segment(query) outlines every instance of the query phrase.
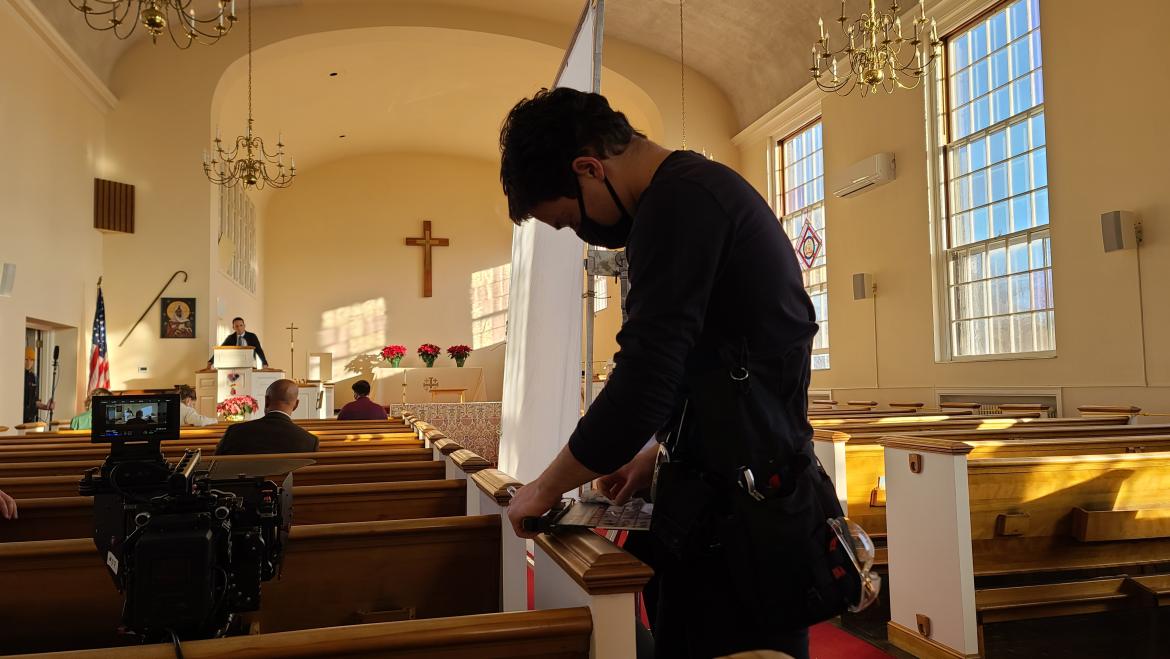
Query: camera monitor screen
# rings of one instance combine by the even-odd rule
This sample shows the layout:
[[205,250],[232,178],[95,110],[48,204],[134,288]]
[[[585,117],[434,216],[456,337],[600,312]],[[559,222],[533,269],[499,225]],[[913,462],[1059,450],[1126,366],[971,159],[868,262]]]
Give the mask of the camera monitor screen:
[[179,438],[179,398],[177,394],[158,394],[153,395],[95,396],[92,400],[92,423],[91,440],[96,443],[120,440],[158,440]]

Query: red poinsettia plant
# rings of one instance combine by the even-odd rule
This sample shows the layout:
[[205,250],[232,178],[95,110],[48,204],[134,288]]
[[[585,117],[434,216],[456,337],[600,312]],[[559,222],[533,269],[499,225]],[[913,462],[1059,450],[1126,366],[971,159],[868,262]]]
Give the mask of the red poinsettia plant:
[[447,348],[447,353],[451,359],[466,359],[472,351],[471,347],[464,345],[455,345]]
[[441,349],[439,346],[432,344],[426,343],[421,345],[420,345],[417,351],[418,356],[425,359],[428,358],[434,359],[441,354]]
[[226,417],[240,417],[249,415],[259,409],[259,405],[255,398],[249,395],[242,395],[227,398],[223,401],[217,404],[216,409],[218,415]]
[[403,358],[406,354],[406,350],[405,346],[399,345],[387,345],[381,351],[382,360],[389,361],[396,358]]

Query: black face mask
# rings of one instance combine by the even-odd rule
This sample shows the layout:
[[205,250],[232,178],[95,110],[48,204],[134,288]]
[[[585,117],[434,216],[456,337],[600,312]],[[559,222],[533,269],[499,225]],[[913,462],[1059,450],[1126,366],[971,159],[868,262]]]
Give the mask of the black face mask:
[[588,244],[613,249],[622,248],[626,246],[633,222],[633,217],[626,209],[609,180],[605,178],[604,183],[620,213],[620,217],[617,223],[612,226],[601,224],[589,218],[585,208],[583,197],[579,180],[576,181],[578,189],[578,202],[580,213],[580,227],[574,231],[578,237]]

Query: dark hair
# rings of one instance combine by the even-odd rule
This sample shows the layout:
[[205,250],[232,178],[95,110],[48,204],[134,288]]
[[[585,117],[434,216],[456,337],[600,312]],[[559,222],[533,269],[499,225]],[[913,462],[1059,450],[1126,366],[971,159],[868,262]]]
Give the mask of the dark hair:
[[633,128],[623,113],[612,110],[605,96],[565,88],[541,89],[531,99],[523,99],[513,107],[504,121],[500,134],[501,168],[500,175],[504,193],[508,199],[509,218],[518,225],[531,216],[531,210],[536,204],[561,197],[576,198],[579,191],[570,165],[576,157],[591,155],[602,159],[623,153],[633,138],[645,136]]
[[363,379],[357,381],[352,385],[352,389],[355,394],[362,396],[368,396],[371,390],[371,386],[369,382]]
[[245,322],[243,318],[239,317],[235,317],[234,319],[233,317],[232,323],[237,322],[235,321]]
[[187,385],[178,386],[178,393],[181,401],[197,398],[197,393],[195,389]]

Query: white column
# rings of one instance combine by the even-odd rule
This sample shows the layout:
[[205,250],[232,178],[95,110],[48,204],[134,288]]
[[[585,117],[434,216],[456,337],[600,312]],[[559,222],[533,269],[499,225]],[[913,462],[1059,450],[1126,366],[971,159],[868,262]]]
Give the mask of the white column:
[[587,606],[592,614],[593,626],[590,648],[590,658],[603,659],[634,656],[636,626],[635,605],[635,593],[631,592],[608,594],[592,595],[583,588],[547,554],[538,541],[535,550],[535,608],[539,610]]
[[[967,471],[967,456],[970,446],[957,442],[934,442],[937,446],[926,445],[916,446],[911,438],[885,440],[886,506],[891,605],[891,641],[898,645],[898,637],[907,637],[915,644],[942,645],[961,656],[975,656],[979,650],[976,613]],[[918,631],[918,615],[928,616],[931,634],[925,638]],[[921,463],[920,473],[914,473],[911,468],[912,455]]]
[[842,433],[832,433],[832,437],[814,436],[814,451],[823,468],[832,480],[842,509],[845,515],[848,516],[847,495],[846,448],[847,437]]

